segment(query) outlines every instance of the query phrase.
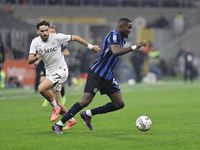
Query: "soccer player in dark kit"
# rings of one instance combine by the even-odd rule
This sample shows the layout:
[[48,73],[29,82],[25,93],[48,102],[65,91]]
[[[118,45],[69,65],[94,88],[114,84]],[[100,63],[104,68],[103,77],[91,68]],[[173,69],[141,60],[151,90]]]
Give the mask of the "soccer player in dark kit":
[[111,101],[104,105],[95,108],[90,110],[83,111],[79,114],[84,121],[87,127],[91,130],[93,130],[91,123],[91,119],[94,115],[106,113],[114,111],[121,109],[125,106],[121,91],[118,85],[113,76],[113,71],[119,59],[119,56],[140,48],[142,46],[146,47],[146,42],[142,41],[135,45],[123,49],[125,42],[125,38],[127,38],[131,31],[132,27],[132,23],[129,19],[125,18],[121,18],[118,22],[117,27],[114,31],[109,32],[107,36],[105,37],[101,53],[97,61],[92,64],[89,70],[87,80],[85,87],[83,96],[81,100],[73,105],[69,111],[62,117],[62,119],[53,125],[52,128],[55,132],[55,133],[62,134],[62,130],[63,126],[69,119],[73,117],[81,110],[87,106],[91,103],[95,95],[99,90],[101,94],[107,94]]

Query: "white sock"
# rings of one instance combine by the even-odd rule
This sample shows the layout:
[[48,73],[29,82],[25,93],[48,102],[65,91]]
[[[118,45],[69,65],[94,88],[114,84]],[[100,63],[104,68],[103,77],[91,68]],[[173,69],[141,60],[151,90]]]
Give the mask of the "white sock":
[[57,102],[56,104],[55,98],[53,102],[50,102],[50,106],[51,105],[53,109],[57,109],[58,107]]
[[64,125],[61,120],[55,124],[58,124],[56,125],[63,126]]
[[92,115],[91,110],[86,110],[86,114],[90,117],[92,117]]
[[73,116],[72,118],[67,121],[74,121],[74,120]]

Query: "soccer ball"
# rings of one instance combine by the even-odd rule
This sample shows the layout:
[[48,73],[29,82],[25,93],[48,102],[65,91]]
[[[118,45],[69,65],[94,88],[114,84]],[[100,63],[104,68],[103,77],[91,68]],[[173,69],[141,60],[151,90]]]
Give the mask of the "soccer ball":
[[136,121],[136,126],[138,129],[139,130],[144,132],[149,130],[151,128],[152,124],[152,122],[150,118],[146,116],[140,116]]

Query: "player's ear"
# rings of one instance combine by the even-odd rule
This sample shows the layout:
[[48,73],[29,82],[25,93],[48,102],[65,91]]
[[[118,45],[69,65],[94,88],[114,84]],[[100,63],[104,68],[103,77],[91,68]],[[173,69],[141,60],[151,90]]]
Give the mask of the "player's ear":
[[124,24],[122,23],[120,23],[120,28],[123,28]]
[[39,35],[39,30],[37,30],[37,34]]

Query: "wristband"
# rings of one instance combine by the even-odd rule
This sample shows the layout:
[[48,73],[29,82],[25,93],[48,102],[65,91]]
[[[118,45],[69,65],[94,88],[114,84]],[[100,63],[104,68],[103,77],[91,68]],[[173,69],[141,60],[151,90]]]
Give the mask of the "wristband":
[[133,49],[131,50],[134,50],[138,48],[136,47],[138,46],[134,45],[130,47]]
[[93,45],[92,44],[88,44],[87,48],[92,49]]

